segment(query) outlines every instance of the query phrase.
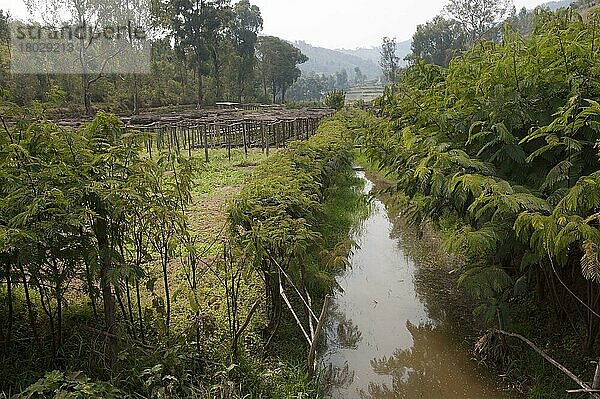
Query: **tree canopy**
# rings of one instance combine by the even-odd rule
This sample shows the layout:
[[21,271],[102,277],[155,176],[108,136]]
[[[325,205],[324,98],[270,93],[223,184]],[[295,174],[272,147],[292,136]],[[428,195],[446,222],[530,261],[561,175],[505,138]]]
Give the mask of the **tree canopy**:
[[281,101],[284,102],[286,92],[291,85],[300,77],[301,73],[298,65],[307,61],[308,59],[301,51],[288,42],[272,36],[262,36],[258,39],[257,48],[257,54],[259,62],[259,67],[263,83],[264,90],[266,95],[268,85],[271,89],[272,99],[275,103],[277,95],[280,95]]
[[462,28],[457,22],[445,19],[441,16],[437,16],[432,20],[418,26],[416,32],[413,37],[411,47],[412,53],[411,58],[415,60],[420,59],[427,63],[442,66],[448,66],[451,60],[462,51],[466,49],[465,34]]

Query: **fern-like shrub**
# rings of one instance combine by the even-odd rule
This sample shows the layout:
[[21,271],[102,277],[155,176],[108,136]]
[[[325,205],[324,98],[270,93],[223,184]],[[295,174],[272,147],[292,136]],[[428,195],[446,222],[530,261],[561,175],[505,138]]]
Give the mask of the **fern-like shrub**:
[[259,273],[265,285],[265,293],[271,327],[275,330],[281,313],[280,287],[291,284],[284,274],[288,275],[303,294],[309,292],[311,284],[318,284],[318,280],[330,278],[331,272],[308,266],[309,261],[326,246],[319,231],[324,215],[322,206],[325,190],[337,175],[350,170],[352,142],[345,117],[340,114],[321,123],[316,134],[307,141],[292,143],[289,147],[274,154],[259,166],[228,209],[229,231],[236,255],[250,266],[251,270]]
[[419,62],[408,68],[402,80],[376,101],[375,108],[382,109],[383,117],[377,117],[364,111],[356,111],[350,124],[370,159],[397,177],[397,189],[410,199],[404,211],[416,225],[427,219],[437,222],[450,215],[460,223],[446,244],[447,249],[464,257],[467,261],[459,282],[483,302],[477,311],[491,326],[506,327],[511,319],[510,304],[525,296],[541,299],[538,306],[554,311],[558,319],[567,319],[574,335],[581,336],[584,351],[589,352],[600,335],[600,320],[591,313],[600,314],[600,207],[600,158],[598,154],[600,131],[600,48],[597,44],[600,34],[600,13],[585,21],[572,10],[553,12],[537,10],[535,28],[530,37],[523,37],[506,27],[502,43],[479,42],[446,68]]

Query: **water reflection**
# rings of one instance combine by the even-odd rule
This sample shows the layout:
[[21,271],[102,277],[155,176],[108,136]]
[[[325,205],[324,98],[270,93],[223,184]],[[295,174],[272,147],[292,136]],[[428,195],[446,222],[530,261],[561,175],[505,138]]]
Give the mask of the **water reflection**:
[[356,350],[362,338],[362,333],[357,326],[353,323],[352,319],[348,319],[346,313],[340,311],[339,304],[333,302],[328,311],[328,318],[327,335],[336,339],[330,341],[330,345],[334,345],[338,349],[349,349]]
[[[495,391],[489,381],[481,377],[467,354],[437,328],[439,319],[429,318],[429,310],[420,298],[425,296],[417,294],[414,281],[416,272],[415,264],[403,253],[398,236],[392,233],[394,227],[388,216],[384,205],[378,200],[373,199],[371,215],[357,227],[353,238],[360,247],[350,258],[351,268],[337,280],[343,290],[335,296],[328,315],[326,352],[321,355],[321,362],[330,396],[334,398],[354,399],[409,398],[445,399],[464,398],[508,398],[503,394]],[[366,194],[372,187],[371,182],[367,181]]]
[[443,333],[437,331],[432,324],[425,324],[417,325],[407,322],[406,327],[410,332],[413,338],[413,346],[406,349],[397,349],[392,356],[372,360],[371,365],[374,371],[379,374],[391,377],[391,383],[370,383],[367,390],[360,390],[360,399],[421,398],[479,398],[502,397],[493,393],[491,389],[487,388],[484,380],[480,378],[475,374],[470,374],[472,367],[460,349],[447,340]]
[[330,363],[324,373],[325,379],[325,384],[329,390],[347,390],[354,382],[355,372],[349,368],[349,364],[346,362],[343,367],[335,366]]

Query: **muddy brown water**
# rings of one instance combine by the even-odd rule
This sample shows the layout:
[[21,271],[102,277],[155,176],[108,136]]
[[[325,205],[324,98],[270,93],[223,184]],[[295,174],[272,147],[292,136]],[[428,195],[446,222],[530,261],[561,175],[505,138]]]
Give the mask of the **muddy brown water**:
[[[465,350],[455,340],[439,331],[415,285],[414,279],[417,266],[403,251],[400,240],[392,235],[393,224],[383,203],[374,198],[370,214],[355,230],[353,238],[359,246],[350,258],[351,268],[337,279],[343,291],[335,295],[329,310],[326,331],[326,348],[320,360],[329,397],[336,399],[422,398],[427,399],[505,399],[513,397],[497,389],[496,383],[483,373]],[[365,182],[365,195],[374,187],[362,171],[357,173]]]

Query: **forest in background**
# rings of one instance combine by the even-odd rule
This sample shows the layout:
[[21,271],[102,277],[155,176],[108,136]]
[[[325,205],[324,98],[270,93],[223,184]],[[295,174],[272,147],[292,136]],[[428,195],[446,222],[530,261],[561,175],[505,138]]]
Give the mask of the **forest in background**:
[[[590,375],[589,357],[597,358],[600,269],[597,192],[598,75],[597,18],[572,8],[554,13],[542,9],[516,14],[498,2],[497,11],[470,25],[459,0],[452,1],[454,18],[439,17],[416,32],[409,68],[402,68],[393,38],[383,39],[381,66],[390,85],[375,105],[376,113],[342,113],[321,125],[317,136],[263,159],[262,154],[240,155],[232,169],[257,169],[233,182],[246,183],[229,207],[223,235],[207,236],[194,224],[194,197],[236,172],[219,170],[226,158],[206,165],[173,149],[148,156],[145,145],[150,133],[126,132],[117,117],[101,112],[79,129],[54,125],[44,108],[82,115],[100,108],[133,113],[150,106],[205,105],[230,95],[241,95],[242,100],[284,101],[292,91],[304,56],[286,41],[258,35],[260,15],[250,3],[202,3],[206,8],[189,8],[193,3],[175,0],[155,15],[157,26],[170,26],[172,38],[154,43],[167,59],[161,64],[154,56],[152,77],[86,77],[2,75],[0,147],[0,335],[4,394],[38,398],[56,391],[76,397],[265,397],[316,396],[321,392],[312,377],[318,308],[335,285],[334,276],[347,266],[349,215],[359,207],[350,166],[353,130],[371,158],[395,177],[406,216],[417,224],[431,220],[449,236],[447,249],[467,260],[458,282],[480,301],[476,312],[494,330],[514,330],[556,349],[552,354],[583,375]],[[567,383],[523,352],[512,356],[505,340],[492,331],[477,345],[483,360],[504,367],[536,397],[560,397]],[[189,29],[198,29],[196,17],[210,14],[215,36],[207,36],[200,49]],[[244,53],[252,67],[252,80],[239,79]],[[334,79],[336,85],[352,79],[340,72]],[[229,35],[239,24],[244,40]],[[253,51],[242,52],[243,44],[254,43]],[[165,81],[169,91],[154,91]],[[112,103],[119,93],[122,103]]]
[[[219,101],[253,102],[268,103],[285,100],[287,90],[301,74],[298,65],[308,60],[296,47],[276,37],[260,36],[263,22],[259,8],[246,0],[232,4],[230,0],[192,1],[157,1],[149,3],[149,13],[143,17],[154,33],[151,44],[151,73],[147,75],[111,75],[77,76],[40,74],[13,76],[10,72],[9,44],[10,40],[9,15],[0,10],[0,85],[3,89],[3,95],[20,105],[28,105],[35,101],[56,103],[54,107],[70,114],[93,114],[96,109],[126,113],[138,113],[142,109],[179,106],[207,106]],[[33,14],[47,6],[46,2],[26,1]],[[62,2],[54,1],[54,10],[60,10]],[[75,1],[65,3],[68,8],[76,5]]]

